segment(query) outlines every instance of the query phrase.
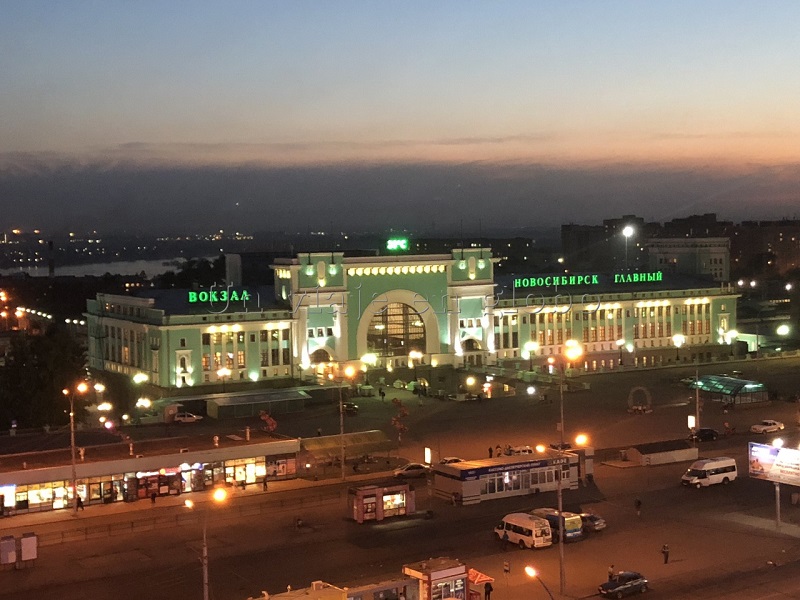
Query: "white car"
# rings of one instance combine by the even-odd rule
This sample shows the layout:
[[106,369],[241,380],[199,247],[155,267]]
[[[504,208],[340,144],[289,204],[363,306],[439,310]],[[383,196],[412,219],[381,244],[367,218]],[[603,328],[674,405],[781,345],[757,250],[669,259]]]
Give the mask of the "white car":
[[784,429],[784,425],[782,422],[774,420],[763,420],[759,423],[751,426],[750,431],[753,433],[763,434],[772,433],[780,431]]
[[180,412],[175,415],[174,421],[180,423],[191,423],[196,422],[202,420],[203,416],[194,415],[193,413],[185,412]]
[[454,463],[463,462],[463,459],[456,457],[445,457],[440,460],[440,464],[450,464]]
[[422,477],[426,476],[429,471],[429,466],[419,463],[409,463],[394,470],[394,476],[398,478],[403,478]]

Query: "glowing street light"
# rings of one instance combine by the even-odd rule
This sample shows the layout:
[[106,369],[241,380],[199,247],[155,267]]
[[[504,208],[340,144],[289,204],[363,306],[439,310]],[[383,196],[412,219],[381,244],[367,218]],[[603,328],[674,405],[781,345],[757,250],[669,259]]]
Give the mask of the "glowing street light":
[[533,358],[539,350],[540,346],[537,342],[533,341],[526,341],[523,347],[522,358],[529,360],[529,371],[533,372]]
[[[339,409],[340,431],[340,450],[341,476],[342,480],[346,480],[345,465],[345,452],[344,429],[344,407],[342,391],[342,385],[344,381],[343,377],[340,381],[339,390]],[[351,380],[355,373],[355,369],[352,365],[348,365],[344,370],[344,377]]]
[[[583,348],[577,340],[571,339],[565,342],[562,355],[557,360],[555,356],[547,359],[551,365],[557,365],[559,372],[560,407],[559,440],[558,457],[562,458],[564,445],[564,401],[565,371],[567,362],[572,363],[583,355]],[[565,596],[566,579],[564,550],[564,528],[560,526],[558,543],[559,547],[560,594]],[[557,485],[557,507],[559,515],[563,515],[563,493],[561,460],[559,463]]]
[[635,231],[632,226],[628,225],[623,228],[622,233],[625,239],[625,269],[628,270],[628,239],[633,235]]
[[231,374],[231,370],[226,367],[219,368],[216,373],[218,378],[222,381],[222,392],[225,393],[225,381],[226,377],[230,378]]
[[[203,586],[203,600],[209,600],[209,581],[208,558],[207,527],[209,506],[203,509],[203,539],[202,552]],[[227,498],[227,491],[223,488],[216,488],[212,495],[213,502],[217,504],[222,504]],[[194,509],[195,503],[191,500],[186,500],[184,504],[187,508]]]
[[679,351],[680,347],[685,343],[686,339],[684,335],[680,334],[675,334],[672,338],[673,343],[676,348],[676,362],[678,362],[680,358]]
[[533,579],[537,579],[544,589],[548,595],[551,600],[555,600],[554,599],[553,595],[547,586],[542,579],[540,575],[534,567],[527,565],[524,569],[526,575]]
[[144,383],[148,381],[149,379],[148,375],[140,372],[133,375],[132,379],[135,384],[139,385]]
[[70,403],[70,435],[71,457],[71,468],[73,499],[73,516],[77,516],[78,512],[78,499],[77,480],[76,457],[75,430],[75,394],[85,395],[89,388],[87,382],[81,382],[72,390],[65,388],[62,391],[63,395],[69,399]]

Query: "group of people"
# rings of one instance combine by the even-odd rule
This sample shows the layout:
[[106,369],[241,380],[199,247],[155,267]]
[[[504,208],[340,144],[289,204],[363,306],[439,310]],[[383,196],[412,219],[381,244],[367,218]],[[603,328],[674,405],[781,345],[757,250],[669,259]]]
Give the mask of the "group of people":
[[498,457],[503,455],[508,456],[513,455],[512,445],[507,445],[504,447],[502,447],[498,444],[495,448],[489,447],[488,452],[489,458]]

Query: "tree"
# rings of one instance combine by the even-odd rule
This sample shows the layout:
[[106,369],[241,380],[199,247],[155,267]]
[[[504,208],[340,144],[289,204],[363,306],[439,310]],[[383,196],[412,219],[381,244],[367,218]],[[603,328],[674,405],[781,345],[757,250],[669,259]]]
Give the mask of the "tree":
[[66,329],[57,325],[51,325],[42,336],[18,336],[13,338],[5,364],[0,370],[0,423],[10,424],[15,419],[20,427],[40,427],[46,424],[56,425],[68,422],[69,414],[62,392],[63,388],[74,388],[77,382],[86,378],[84,350]]

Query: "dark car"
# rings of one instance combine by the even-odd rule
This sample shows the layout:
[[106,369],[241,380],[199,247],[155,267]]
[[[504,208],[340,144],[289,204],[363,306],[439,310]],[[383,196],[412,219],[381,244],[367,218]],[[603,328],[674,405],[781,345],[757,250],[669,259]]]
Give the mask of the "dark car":
[[597,532],[601,531],[606,528],[607,525],[605,521],[601,516],[591,513],[579,513],[582,520],[584,533]]
[[596,590],[603,596],[610,596],[613,598],[621,598],[630,594],[635,594],[647,591],[647,581],[642,574],[634,571],[621,571],[608,581],[600,584]]
[[344,402],[342,405],[344,413],[348,415],[357,415],[359,411],[359,406],[352,402]]
[[713,441],[717,440],[719,436],[719,432],[712,428],[698,428],[694,433],[690,434],[689,439],[701,442],[709,441]]
[[636,593],[642,593],[648,590],[648,581],[639,572],[625,571],[621,571],[612,577],[612,579],[600,585],[597,589],[601,595],[617,598]]

